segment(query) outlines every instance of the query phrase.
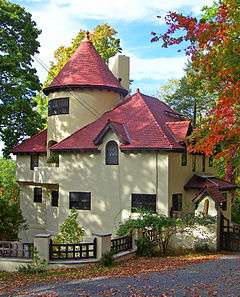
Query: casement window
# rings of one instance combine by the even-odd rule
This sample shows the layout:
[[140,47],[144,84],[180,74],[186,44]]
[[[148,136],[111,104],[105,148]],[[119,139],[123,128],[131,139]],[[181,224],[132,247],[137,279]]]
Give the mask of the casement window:
[[205,172],[205,168],[206,160],[205,156],[202,156],[202,172]]
[[59,192],[57,191],[52,191],[51,194],[51,203],[52,207],[58,207]]
[[106,144],[105,153],[105,161],[106,165],[118,165],[119,163],[119,151],[118,144],[114,141],[110,141]]
[[69,195],[69,208],[71,209],[73,208],[81,210],[90,210],[91,208],[91,193],[89,192],[70,192]]
[[34,154],[30,156],[31,160],[30,158],[30,170],[34,170],[34,168],[39,166],[39,155],[35,154]]
[[209,167],[213,167],[213,156],[210,156],[208,160],[208,165]]
[[195,172],[196,172],[196,155],[192,155],[192,171]]
[[38,187],[35,187],[34,190],[34,202],[37,203],[42,203],[42,188]]
[[57,99],[53,99],[49,100],[48,107],[48,114],[49,116],[54,115],[69,114],[69,98],[59,98]]
[[187,152],[185,152],[181,154],[181,166],[187,166]]
[[180,193],[175,193],[177,194],[173,194],[172,197],[172,207],[173,211],[181,211],[182,209],[182,194]]
[[138,209],[142,209],[147,210],[154,212],[156,212],[156,195],[154,194],[132,194],[132,203],[131,208],[132,206],[132,212],[137,212]]

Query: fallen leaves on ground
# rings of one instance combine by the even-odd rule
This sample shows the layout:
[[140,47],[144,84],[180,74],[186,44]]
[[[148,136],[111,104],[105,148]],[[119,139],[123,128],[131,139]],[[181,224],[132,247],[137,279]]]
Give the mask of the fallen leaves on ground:
[[207,261],[219,258],[219,255],[200,255],[176,257],[168,257],[164,258],[158,257],[153,257],[149,258],[143,257],[135,257],[115,264],[113,267],[109,268],[104,267],[99,264],[89,264],[79,265],[78,267],[70,268],[65,268],[50,270],[46,273],[38,275],[25,275],[14,272],[12,273],[0,272],[0,294],[7,293],[11,296],[12,292],[17,289],[27,288],[25,287],[38,283],[46,283],[52,282],[95,278],[96,277],[114,277],[129,276],[151,272],[159,272],[171,269],[173,269]]

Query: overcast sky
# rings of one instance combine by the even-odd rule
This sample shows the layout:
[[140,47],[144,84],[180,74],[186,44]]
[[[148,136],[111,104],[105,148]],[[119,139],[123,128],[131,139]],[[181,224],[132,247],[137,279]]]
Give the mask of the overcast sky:
[[[123,54],[130,55],[131,71],[130,77],[134,80],[132,88],[134,92],[138,86],[142,92],[152,95],[156,95],[159,87],[169,79],[181,77],[186,59],[183,53],[176,51],[179,49],[175,47],[167,49],[161,48],[160,44],[150,42],[151,37],[150,32],[154,31],[163,33],[166,28],[164,24],[164,16],[169,10],[183,12],[189,15],[197,16],[200,12],[203,5],[209,5],[214,1],[210,0],[125,0],[118,1],[108,0],[15,0],[14,2],[23,6],[32,13],[34,19],[42,32],[39,39],[41,45],[39,57],[47,66],[52,59],[54,51],[61,45],[69,45],[72,39],[80,29],[85,29],[90,31],[97,25],[106,22],[115,28],[121,41],[121,45],[123,49]],[[42,82],[46,78],[47,72],[42,66],[35,62],[35,66]],[[162,16],[162,19],[157,18],[158,14]]]

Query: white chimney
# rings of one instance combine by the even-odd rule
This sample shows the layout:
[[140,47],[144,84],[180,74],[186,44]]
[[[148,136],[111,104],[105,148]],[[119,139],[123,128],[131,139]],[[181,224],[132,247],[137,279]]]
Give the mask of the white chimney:
[[127,56],[119,54],[118,54],[113,57],[109,59],[109,68],[117,79],[119,79],[120,82],[123,88],[129,90],[129,84],[130,66],[130,58]]

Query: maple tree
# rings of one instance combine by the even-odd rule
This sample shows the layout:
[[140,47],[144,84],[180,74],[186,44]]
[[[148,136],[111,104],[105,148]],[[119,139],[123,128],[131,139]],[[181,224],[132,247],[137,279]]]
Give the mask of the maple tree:
[[210,8],[205,8],[200,19],[174,12],[168,13],[165,19],[168,29],[164,34],[159,34],[152,32],[153,35],[152,42],[161,41],[163,47],[188,43],[184,50],[191,60],[193,69],[198,69],[197,79],[207,81],[206,87],[206,91],[212,93],[216,93],[218,97],[216,103],[206,119],[194,133],[188,149],[192,152],[202,152],[208,156],[214,154],[219,158],[223,156],[227,165],[226,174],[229,179],[233,179],[233,172],[232,167],[238,163],[240,158],[240,127],[239,123],[240,99],[240,21],[240,0],[224,0],[216,3]]

